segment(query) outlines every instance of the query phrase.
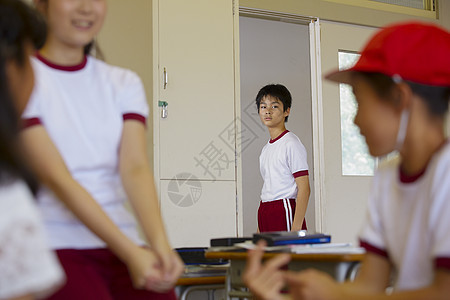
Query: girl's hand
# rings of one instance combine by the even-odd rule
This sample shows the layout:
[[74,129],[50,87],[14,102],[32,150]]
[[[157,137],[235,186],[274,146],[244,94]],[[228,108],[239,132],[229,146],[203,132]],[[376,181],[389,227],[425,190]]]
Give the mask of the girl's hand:
[[330,300],[347,299],[342,294],[342,292],[339,288],[338,284],[334,281],[334,279],[327,274],[313,269],[309,269],[301,272],[293,272],[289,271],[284,274],[284,278],[289,286],[290,293],[293,299],[312,300]]
[[157,255],[154,252],[147,248],[136,246],[133,251],[125,262],[127,266],[133,284],[135,288],[140,289],[146,289],[158,292],[163,292],[167,291],[166,286],[163,279],[163,274],[160,262]]
[[279,255],[269,261],[262,266],[261,261],[264,252],[263,249],[265,242],[259,242],[257,248],[248,252],[247,264],[243,276],[243,281],[254,295],[259,299],[266,300],[279,300],[284,298],[280,292],[285,284],[283,274],[280,268],[289,262],[290,256],[286,254]]
[[167,247],[161,248],[154,248],[155,252],[159,260],[159,264],[161,269],[162,280],[162,284],[166,287],[166,290],[168,290],[174,286],[180,276],[184,271],[184,264],[178,254],[167,245]]

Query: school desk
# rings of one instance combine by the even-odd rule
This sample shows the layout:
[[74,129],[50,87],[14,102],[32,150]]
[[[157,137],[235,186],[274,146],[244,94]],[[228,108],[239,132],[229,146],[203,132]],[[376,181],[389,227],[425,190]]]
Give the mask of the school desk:
[[[341,282],[348,279],[352,280],[355,276],[359,265],[365,254],[340,254],[322,253],[320,254],[291,254],[292,258],[288,265],[289,270],[302,270],[312,268],[320,270],[329,274],[334,277],[337,281]],[[247,290],[242,280],[242,275],[245,267],[247,256],[247,252],[205,252],[205,258],[218,258],[230,260],[230,265],[227,270],[225,286],[226,288],[226,299],[239,298],[251,298],[251,294]],[[278,253],[265,253],[262,259],[269,259]]]

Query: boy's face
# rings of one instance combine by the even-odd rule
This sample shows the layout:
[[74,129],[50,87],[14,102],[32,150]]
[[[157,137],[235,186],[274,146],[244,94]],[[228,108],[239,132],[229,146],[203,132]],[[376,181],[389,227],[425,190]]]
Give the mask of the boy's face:
[[259,115],[261,120],[263,124],[269,128],[273,128],[284,127],[285,118],[289,115],[290,111],[289,107],[285,112],[284,109],[283,104],[280,100],[269,95],[262,98],[260,103],[259,110]]
[[380,98],[369,84],[363,78],[355,77],[352,86],[357,101],[358,107],[357,113],[353,122],[360,128],[360,133],[364,136],[371,155],[376,157],[386,155],[395,150],[396,138],[398,130],[401,111],[395,107],[392,103],[385,99]]

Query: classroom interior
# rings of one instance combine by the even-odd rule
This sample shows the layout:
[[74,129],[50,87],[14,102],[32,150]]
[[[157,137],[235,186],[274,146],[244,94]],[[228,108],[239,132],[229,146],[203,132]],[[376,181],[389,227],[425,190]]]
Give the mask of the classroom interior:
[[[307,149],[310,174],[311,194],[306,217],[309,230],[329,233],[335,242],[355,242],[361,224],[365,216],[365,207],[372,171],[378,161],[369,159],[366,170],[345,169],[345,161],[356,164],[363,159],[350,152],[345,159],[343,111],[341,95],[346,92],[322,80],[323,74],[338,67],[341,55],[355,55],[375,29],[391,23],[409,20],[434,22],[450,30],[450,0],[421,1],[327,0],[198,0],[194,1],[174,0],[135,0],[131,1],[108,0],[108,17],[98,40],[107,62],[134,70],[143,80],[152,114],[148,122],[148,156],[153,168],[163,218],[173,247],[207,247],[211,238],[224,237],[251,236],[256,230],[256,214],[262,182],[258,164],[258,157],[262,147],[270,137],[259,121],[253,99],[260,87],[269,83],[283,83],[291,90],[293,97],[292,113],[287,128],[298,135]],[[401,6],[413,2],[430,4],[426,9]],[[354,141],[350,139],[348,147],[352,149]]]

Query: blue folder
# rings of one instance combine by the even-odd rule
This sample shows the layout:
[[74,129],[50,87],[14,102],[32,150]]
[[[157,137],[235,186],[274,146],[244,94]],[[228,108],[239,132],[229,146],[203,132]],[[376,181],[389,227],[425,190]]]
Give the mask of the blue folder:
[[260,240],[265,240],[268,246],[274,246],[302,244],[309,244],[330,243],[331,239],[331,236],[326,234],[320,233],[309,233],[303,230],[301,231],[292,231],[294,232],[281,231],[258,233],[253,235],[253,242],[256,243]]

